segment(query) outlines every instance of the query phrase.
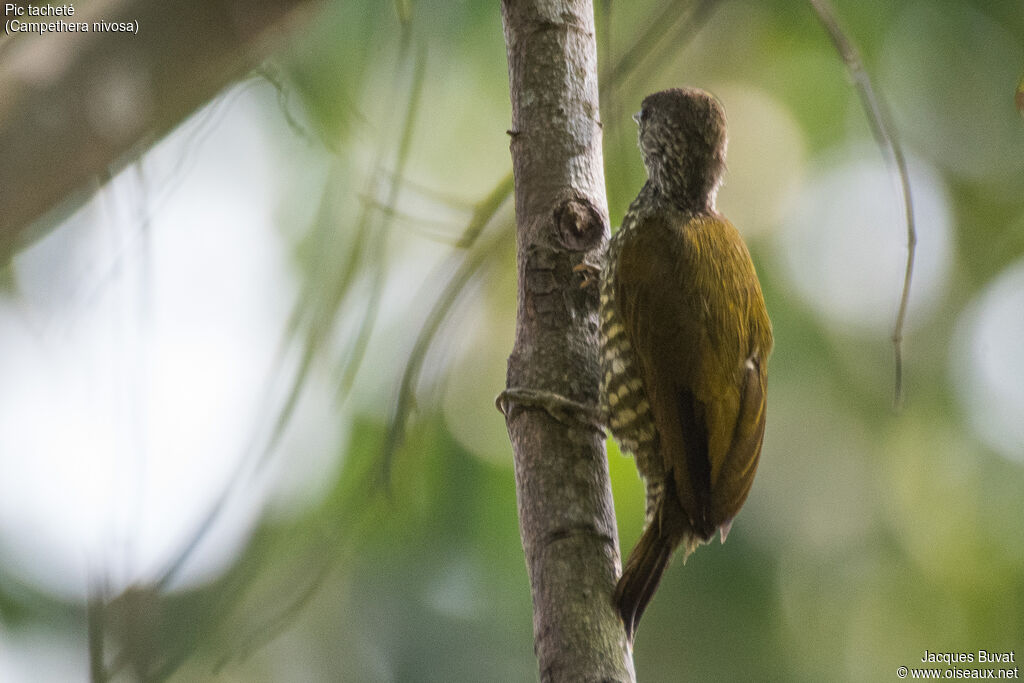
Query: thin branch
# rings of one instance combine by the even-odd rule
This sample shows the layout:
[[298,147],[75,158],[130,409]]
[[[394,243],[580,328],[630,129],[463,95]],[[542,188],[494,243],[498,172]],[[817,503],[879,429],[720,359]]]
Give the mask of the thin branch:
[[371,209],[399,224],[410,233],[449,247],[456,247],[457,238],[451,234],[453,220],[435,219],[427,219],[384,204],[369,196],[361,195],[357,198]]
[[104,653],[105,625],[105,619],[104,615],[105,607],[104,589],[95,585],[90,586],[86,604],[90,677],[90,683],[104,683],[108,680],[106,671]]
[[285,603],[284,607],[271,616],[263,619],[254,625],[254,631],[245,638],[245,642],[235,649],[223,652],[213,668],[213,673],[218,674],[232,662],[242,662],[258,649],[275,638],[295,621],[299,615],[315,596],[326,581],[333,566],[333,558],[331,553],[326,552],[318,557],[311,557],[310,561],[313,565],[310,569],[311,576],[297,594]]
[[[362,264],[366,244],[371,234],[369,227],[370,208],[365,205],[357,233],[357,248],[352,250],[337,278],[322,318],[315,315],[303,347],[303,355],[283,404],[263,445],[258,447],[255,435],[236,467],[236,471],[210,506],[183,547],[168,563],[155,584],[162,589],[175,578],[220,516],[224,508],[241,485],[265,466],[289,423],[315,358],[333,329],[334,314],[349,291],[358,269]],[[376,272],[371,295],[365,306],[365,313],[356,339],[351,347],[342,386],[347,387],[361,360],[377,311],[380,292],[383,286],[383,265]],[[398,162],[396,174],[399,178],[410,148],[413,128],[425,77],[425,51],[421,52],[414,66],[412,87],[397,156]],[[410,57],[411,33],[409,24],[403,24],[399,56],[396,67],[395,88],[400,89],[401,75]],[[379,262],[373,256],[382,254],[391,222],[389,218],[374,231],[370,263]],[[308,287],[305,296],[301,297],[288,325],[289,331],[297,328],[306,316],[312,297]],[[271,378],[279,374],[287,344],[283,342]],[[388,204],[393,207],[396,202],[399,185],[397,180],[392,183]],[[372,178],[378,177],[387,140],[383,140],[381,149]],[[321,205],[321,215],[329,198],[326,188]]]
[[1016,107],[1022,116],[1024,116],[1024,75],[1023,73],[1017,85],[1015,93],[1015,103]]
[[455,194],[443,191],[411,178],[397,178],[394,172],[385,169],[380,172],[391,180],[401,182],[404,192],[413,193],[423,199],[456,211],[471,212],[477,203]]
[[373,272],[373,279],[370,296],[366,302],[364,316],[349,352],[340,386],[341,394],[346,395],[350,389],[360,366],[378,313],[380,299],[384,287],[385,259],[387,240],[393,224],[393,212],[396,206],[401,187],[399,180],[403,175],[410,151],[421,97],[425,81],[426,51],[421,48],[415,63],[410,95],[397,154],[394,179],[391,184],[385,205],[390,213],[384,213],[384,223],[377,228],[375,247],[379,258],[373,260],[377,265]]
[[676,27],[669,42],[672,46],[672,54],[678,53],[689,39],[693,38],[710,17],[719,0],[699,0],[686,11],[681,11],[677,3],[673,2],[666,3],[662,11],[650,24],[641,36],[631,42],[632,47],[617,61],[611,70],[605,86],[612,87],[628,82],[630,77],[653,53],[658,44]]
[[503,244],[514,236],[512,226],[501,226],[491,240],[482,245],[477,245],[477,239],[512,193],[514,176],[510,172],[475,206],[473,213],[456,245],[471,252],[459,251],[452,255],[440,268],[453,272],[437,298],[418,334],[406,362],[399,388],[396,406],[390,418],[381,458],[384,483],[389,482],[394,455],[404,438],[406,424],[415,404],[415,389],[418,383],[423,362],[437,335],[466,286],[483,266],[489,257],[503,253]]
[[894,407],[899,408],[902,403],[903,365],[902,349],[903,331],[908,308],[917,239],[910,181],[905,157],[894,130],[888,110],[882,98],[875,90],[858,52],[839,25],[834,12],[827,0],[809,0],[820,22],[824,26],[853,79],[873,133],[879,145],[895,165],[902,194],[907,232],[907,246],[908,250],[901,297],[892,337],[894,352]]
[[479,235],[500,207],[513,192],[513,175],[510,171],[483,200],[479,202],[474,209],[473,214],[457,245],[462,248],[468,248],[472,246]]
[[[468,253],[457,253],[456,258],[462,261],[455,270],[431,309],[417,337],[410,353],[402,376],[395,408],[389,423],[382,455],[382,468],[385,485],[390,481],[390,474],[395,453],[403,441],[406,423],[415,403],[415,390],[426,355],[455,304],[466,289],[468,284],[490,259],[504,254],[514,235],[513,230],[502,227],[493,234],[491,238]],[[450,260],[442,267],[451,268]],[[501,203],[493,207],[495,213]]]

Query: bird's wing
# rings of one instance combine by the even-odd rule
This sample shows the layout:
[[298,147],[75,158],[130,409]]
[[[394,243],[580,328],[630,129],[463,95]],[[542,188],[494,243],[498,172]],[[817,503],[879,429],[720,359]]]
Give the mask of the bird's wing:
[[705,540],[737,513],[747,495],[755,473],[764,429],[766,358],[771,342],[763,300],[747,251],[732,225],[716,217],[699,217],[682,227],[649,218],[622,244],[616,276],[616,300],[636,356],[656,426],[667,477],[673,478],[678,499],[697,533]]

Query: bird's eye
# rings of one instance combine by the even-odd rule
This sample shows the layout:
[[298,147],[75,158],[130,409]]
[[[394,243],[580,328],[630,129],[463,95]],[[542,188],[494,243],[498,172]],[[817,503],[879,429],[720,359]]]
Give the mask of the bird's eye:
[[633,120],[638,124],[639,124],[645,121],[649,118],[649,113],[647,109],[643,109],[633,115]]

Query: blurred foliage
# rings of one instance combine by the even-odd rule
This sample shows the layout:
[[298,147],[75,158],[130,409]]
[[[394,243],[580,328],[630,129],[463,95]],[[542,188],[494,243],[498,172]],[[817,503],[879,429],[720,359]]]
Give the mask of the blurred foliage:
[[[1020,650],[1024,628],[1024,454],[993,446],[974,407],[971,380],[989,347],[971,335],[986,292],[1024,258],[1024,125],[1014,106],[1024,58],[1024,17],[1018,0],[835,0],[836,12],[889,104],[906,154],[935,175],[948,209],[951,251],[932,281],[916,283],[905,342],[905,409],[892,412],[890,329],[853,324],[794,284],[781,240],[822,169],[837,168],[872,146],[871,131],[843,65],[806,2],[731,0],[717,3],[597,2],[609,211],[615,224],[644,179],[630,115],[646,92],[685,83],[719,92],[734,126],[722,209],[749,238],[775,328],[769,424],[757,483],[725,546],[708,547],[670,569],[639,630],[635,654],[639,680],[882,680],[931,651]],[[514,259],[506,129],[510,119],[503,38],[497,3],[391,2],[334,2],[263,73],[279,96],[267,109],[283,148],[305,147],[277,180],[287,192],[275,219],[289,247],[299,294],[282,343],[282,358],[298,353],[297,370],[282,361],[277,370],[289,388],[257,453],[298,468],[307,460],[302,433],[319,425],[290,418],[302,400],[327,400],[342,429],[316,487],[287,506],[271,505],[233,564],[208,585],[165,591],[158,581],[132,588],[101,609],[105,658],[118,672],[183,681],[506,681],[535,679],[529,587],[518,536],[511,454],[493,398],[501,388],[514,325]],[[49,630],[85,647],[86,608],[9,577],[0,564],[0,615],[6,632]],[[608,445],[624,554],[639,535],[644,501],[632,463]],[[1009,382],[1024,386],[1024,363],[1003,366]],[[885,282],[894,315],[900,281]],[[904,235],[897,212],[889,230],[897,245]],[[922,224],[922,249],[940,240]],[[1024,321],[1023,298],[1009,307]],[[394,455],[385,477],[383,453]]]

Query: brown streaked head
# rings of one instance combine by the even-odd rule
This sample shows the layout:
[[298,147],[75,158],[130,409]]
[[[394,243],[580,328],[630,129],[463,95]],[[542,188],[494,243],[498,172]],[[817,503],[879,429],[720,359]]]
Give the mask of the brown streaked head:
[[715,198],[724,173],[727,142],[727,131],[724,109],[715,97],[703,90],[692,88],[673,88],[649,95],[643,101],[641,110],[634,117],[639,124],[639,144],[650,180],[661,193],[682,208],[697,211],[714,209]]

